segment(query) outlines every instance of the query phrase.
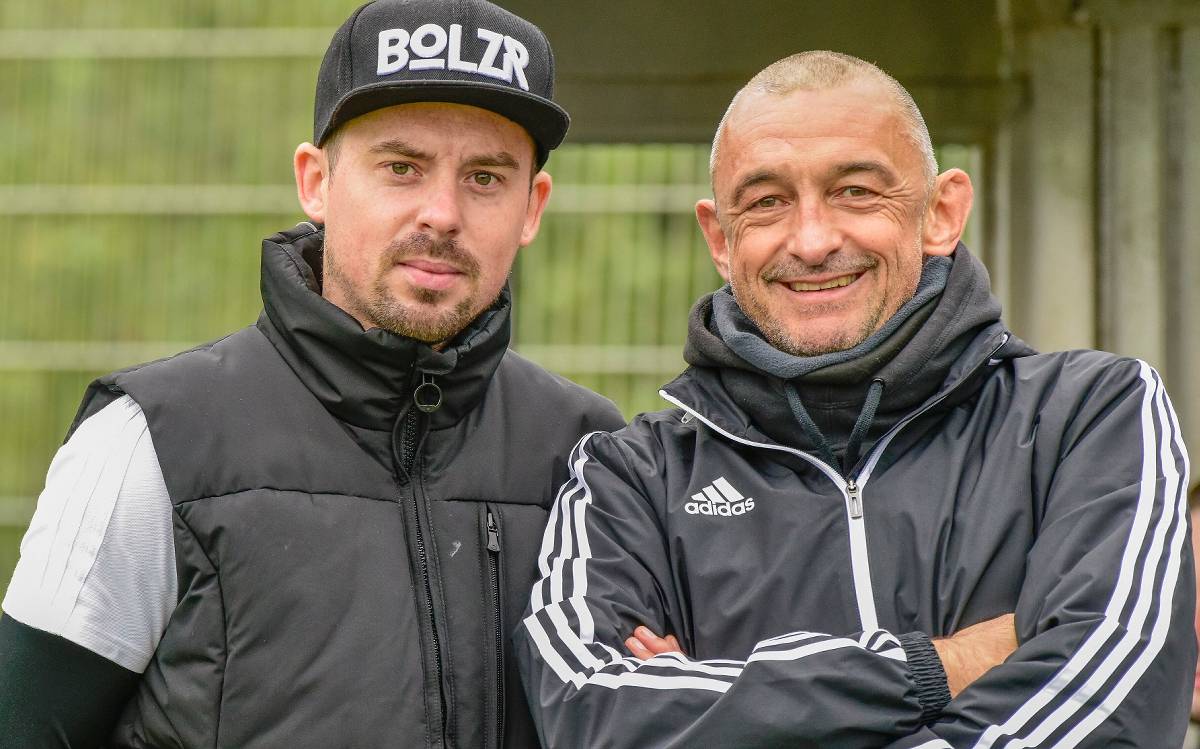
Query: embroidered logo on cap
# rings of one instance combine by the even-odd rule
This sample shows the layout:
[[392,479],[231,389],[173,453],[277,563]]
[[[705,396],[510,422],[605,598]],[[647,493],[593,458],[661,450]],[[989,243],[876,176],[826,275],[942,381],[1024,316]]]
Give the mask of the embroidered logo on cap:
[[379,33],[377,74],[382,76],[398,72],[406,68],[411,71],[430,70],[449,70],[473,73],[515,84],[527,92],[530,88],[524,71],[529,63],[529,53],[524,44],[515,38],[483,28],[476,29],[476,37],[488,44],[479,61],[464,61],[461,56],[462,36],[462,24],[453,24],[447,29],[436,23],[426,23],[410,32],[404,29],[385,29]]

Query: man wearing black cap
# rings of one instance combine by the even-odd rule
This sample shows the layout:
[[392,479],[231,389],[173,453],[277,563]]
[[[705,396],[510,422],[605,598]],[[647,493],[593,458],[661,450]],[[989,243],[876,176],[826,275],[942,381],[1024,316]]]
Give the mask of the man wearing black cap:
[[358,9],[336,33],[322,64],[317,87],[314,138],[294,154],[298,194],[308,222],[263,241],[263,312],[256,324],[180,355],[99,378],[88,391],[66,442],[53,461],[0,617],[0,747],[528,747],[537,741],[506,644],[525,604],[546,513],[566,468],[556,462],[584,432],[622,424],[612,404],[508,352],[511,300],[506,281],[517,250],[534,240],[552,183],[541,167],[567,130],[568,115],[553,102],[553,54],[537,27],[483,0],[380,0]]

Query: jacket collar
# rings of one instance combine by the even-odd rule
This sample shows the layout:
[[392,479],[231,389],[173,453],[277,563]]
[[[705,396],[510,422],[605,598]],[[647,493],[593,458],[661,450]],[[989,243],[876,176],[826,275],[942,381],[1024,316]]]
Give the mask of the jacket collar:
[[478,403],[506,351],[510,336],[511,297],[507,286],[495,304],[478,317],[440,352],[425,343],[378,328],[364,330],[353,317],[320,295],[318,276],[323,248],[324,231],[306,223],[263,240],[261,286],[264,309],[257,325],[306,387],[334,416],[357,427],[375,430],[391,430],[397,419],[411,406],[414,386],[431,377],[442,393],[441,406],[429,415],[432,429],[456,424]]
[[[990,283],[984,266],[960,244],[944,292],[909,322],[915,330],[900,329],[894,334],[901,342],[876,349],[889,352],[885,358],[871,354],[818,370],[796,380],[806,404],[812,412],[849,410],[844,422],[852,424],[872,379],[878,376],[888,382],[878,421],[871,435],[875,439],[914,412],[922,410],[931,402],[947,400],[948,391],[969,387],[970,376],[989,358],[1010,358],[1034,352],[1008,332],[1000,319],[1000,306],[990,292]],[[727,432],[752,441],[779,443],[807,451],[815,447],[797,424],[786,399],[783,380],[762,371],[737,356],[725,345],[711,323],[712,296],[705,296],[693,309],[685,358],[692,366],[663,389],[676,400],[688,405]]]

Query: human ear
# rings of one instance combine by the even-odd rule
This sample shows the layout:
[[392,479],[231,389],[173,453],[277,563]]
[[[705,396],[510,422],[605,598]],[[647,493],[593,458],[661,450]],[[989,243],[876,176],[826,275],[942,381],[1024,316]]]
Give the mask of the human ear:
[[973,189],[969,176],[960,169],[950,169],[938,176],[925,212],[922,241],[924,254],[947,256],[953,253],[964,230],[973,202]]
[[544,171],[539,171],[532,180],[525,218],[519,242],[519,247],[524,247],[531,243],[537,236],[540,226],[540,221],[549,199],[552,189],[552,178],[550,174]]
[[327,158],[324,151],[310,143],[303,143],[297,147],[294,157],[294,171],[298,197],[302,210],[315,224],[325,224],[327,196],[327,183],[329,175]]
[[708,199],[702,199],[696,203],[695,212],[698,223],[708,245],[712,260],[719,274],[728,282],[730,276],[728,242],[718,217],[715,201]]

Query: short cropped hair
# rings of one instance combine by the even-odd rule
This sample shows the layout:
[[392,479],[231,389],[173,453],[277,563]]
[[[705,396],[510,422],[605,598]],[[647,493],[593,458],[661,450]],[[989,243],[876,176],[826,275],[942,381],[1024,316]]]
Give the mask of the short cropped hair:
[[341,143],[344,132],[344,127],[340,125],[327,136],[321,147],[325,153],[327,160],[329,173],[328,177],[332,177],[335,168],[336,162],[339,156]]
[[782,59],[768,66],[757,74],[735,95],[720,122],[713,139],[709,167],[711,180],[714,176],[719,157],[720,146],[730,115],[742,97],[749,93],[764,93],[782,96],[797,90],[819,91],[859,81],[868,81],[880,84],[891,95],[902,118],[907,126],[907,135],[921,155],[927,189],[932,189],[938,170],[935,154],[925,121],[911,94],[896,80],[876,66],[854,56],[830,51],[805,51]]

